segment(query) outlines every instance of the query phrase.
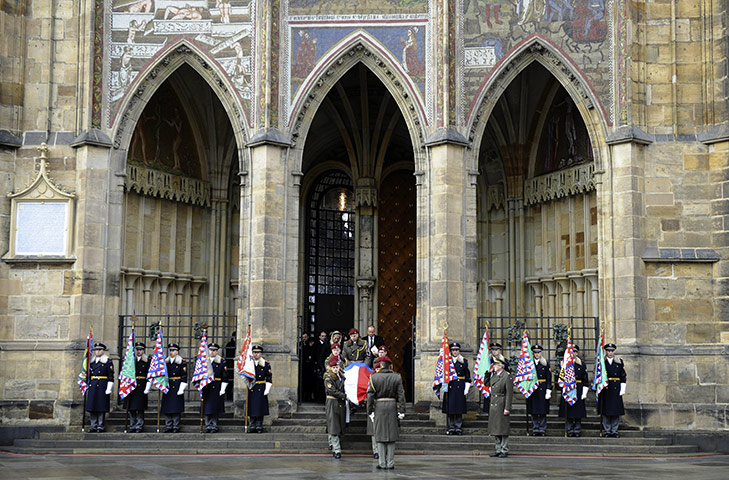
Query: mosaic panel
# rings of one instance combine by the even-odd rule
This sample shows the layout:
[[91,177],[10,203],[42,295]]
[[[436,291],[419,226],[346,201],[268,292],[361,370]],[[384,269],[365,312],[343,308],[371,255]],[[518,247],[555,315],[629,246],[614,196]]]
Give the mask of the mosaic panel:
[[428,0],[291,0],[289,3],[289,11],[291,15],[348,15],[381,14],[427,13],[428,9]]

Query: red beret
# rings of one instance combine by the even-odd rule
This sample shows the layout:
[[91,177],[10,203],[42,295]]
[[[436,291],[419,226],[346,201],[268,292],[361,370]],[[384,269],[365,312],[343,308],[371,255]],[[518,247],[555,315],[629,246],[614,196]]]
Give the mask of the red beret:
[[359,334],[358,330],[356,328],[352,328],[348,333],[348,335],[353,335],[351,334],[355,333]]
[[331,356],[329,362],[329,366],[337,366],[339,363],[339,357],[337,356]]
[[383,345],[379,347],[378,351],[387,351],[387,347],[384,345]]
[[386,356],[382,356],[376,361],[379,363],[387,363],[391,364],[393,363],[391,359],[390,358]]
[[332,344],[330,348],[333,350],[335,348],[340,348],[341,350],[341,347],[339,343],[334,343],[336,344]]

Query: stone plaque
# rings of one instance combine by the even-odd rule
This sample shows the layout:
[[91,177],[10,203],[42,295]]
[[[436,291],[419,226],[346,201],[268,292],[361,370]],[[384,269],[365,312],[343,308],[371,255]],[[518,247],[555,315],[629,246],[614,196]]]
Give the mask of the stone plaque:
[[66,256],[68,202],[17,201],[17,216],[15,238],[15,255],[31,255],[40,256],[45,255]]

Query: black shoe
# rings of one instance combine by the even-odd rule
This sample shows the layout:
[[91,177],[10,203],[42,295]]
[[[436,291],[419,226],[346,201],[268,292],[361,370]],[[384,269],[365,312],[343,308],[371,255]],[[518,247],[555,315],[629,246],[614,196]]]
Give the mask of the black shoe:
[[165,428],[164,431],[164,433],[171,433],[175,431],[171,428]]
[[618,438],[620,437],[619,433],[615,433],[611,436],[613,436],[613,438]]
[[379,453],[374,453],[373,456],[374,459],[379,459]]
[[459,429],[455,431],[455,434],[460,436],[464,434],[463,433],[462,430]]
[[257,431],[257,433],[263,433],[263,428],[258,428]]
[[382,467],[382,466],[378,464],[376,467],[378,470],[383,470],[388,468],[386,467]]
[[179,428],[176,428],[172,430],[172,433],[178,433],[180,431]]
[[[256,429],[254,428],[249,427],[249,429],[247,433],[252,434],[252,433],[256,433]],[[331,447],[330,448],[331,450]]]
[[340,459],[341,457],[341,453],[339,452],[334,453],[333,455],[335,459]]
[[445,435],[452,435],[454,434],[454,430],[447,430],[445,433]]
[[491,454],[488,456],[493,457],[498,457],[502,454],[498,452],[496,453]]
[[328,445],[328,450],[330,450],[330,452],[333,448],[333,446],[332,445]]
[[502,452],[503,453],[499,454],[499,458],[506,458],[508,457],[508,453]]
[[582,435],[579,433],[574,433],[573,436],[575,437],[579,437]]

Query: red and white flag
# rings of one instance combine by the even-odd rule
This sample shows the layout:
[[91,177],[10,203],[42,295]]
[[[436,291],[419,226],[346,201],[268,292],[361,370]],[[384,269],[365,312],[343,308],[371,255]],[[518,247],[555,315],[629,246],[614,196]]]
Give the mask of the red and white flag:
[[364,363],[358,362],[348,364],[344,369],[345,383],[345,392],[349,401],[357,405],[365,401],[367,396],[367,391],[370,377],[372,373],[372,369]]
[[248,389],[251,385],[255,380],[256,375],[255,370],[255,363],[253,358],[250,326],[249,324],[247,335],[240,352],[236,364],[236,370],[238,374],[243,380]]

